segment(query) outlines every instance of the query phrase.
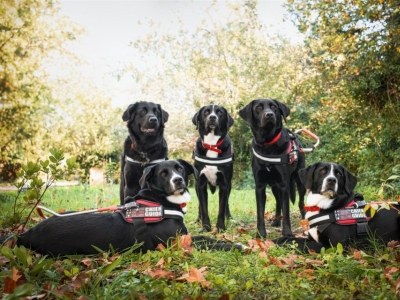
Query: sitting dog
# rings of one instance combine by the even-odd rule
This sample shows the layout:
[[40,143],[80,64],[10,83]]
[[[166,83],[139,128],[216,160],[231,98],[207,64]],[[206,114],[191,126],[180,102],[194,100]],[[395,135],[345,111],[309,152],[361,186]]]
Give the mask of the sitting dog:
[[231,218],[228,201],[231,190],[231,182],[233,174],[233,149],[231,141],[228,135],[229,128],[233,125],[234,121],[223,106],[215,105],[208,105],[201,108],[193,117],[192,121],[198,131],[200,136],[197,141],[193,155],[195,168],[199,171],[199,178],[196,185],[196,191],[199,202],[199,218],[201,221],[203,229],[207,231],[211,230],[210,219],[208,213],[208,200],[207,185],[209,185],[211,193],[214,193],[217,185],[219,188],[219,209],[216,226],[218,230],[225,230],[225,217]]
[[295,184],[297,184],[299,196],[299,209],[304,218],[304,202],[305,188],[301,183],[297,171],[305,166],[305,158],[304,153],[299,152],[300,144],[296,137],[285,128],[283,127],[282,118],[286,121],[286,117],[290,115],[290,110],[285,104],[273,99],[257,99],[252,101],[239,111],[239,115],[249,124],[253,135],[252,146],[252,169],[256,187],[255,189],[257,210],[257,237],[266,238],[266,233],[264,216],[266,201],[266,186],[270,185],[274,196],[276,200],[276,215],[272,226],[280,226],[281,210],[283,213],[283,223],[282,234],[287,237],[292,235],[290,219],[289,197],[295,203]]
[[168,150],[167,143],[163,136],[164,130],[164,125],[168,120],[169,114],[162,109],[160,105],[150,102],[141,101],[130,105],[123,114],[122,118],[127,124],[129,134],[124,143],[123,150],[121,157],[121,172],[120,195],[120,202],[123,206],[125,197],[134,196],[140,191],[139,181],[145,167],[156,163],[165,160],[168,154]]
[[[179,234],[188,234],[184,222],[184,213],[187,203],[190,199],[190,195],[187,189],[188,175],[194,173],[197,177],[197,172],[192,165],[182,160],[168,160],[146,168],[140,180],[141,186],[145,187],[133,199],[127,198],[132,201],[124,206],[129,208],[113,213],[105,213],[83,214],[67,216],[53,216],[43,221],[34,227],[17,237],[17,245],[22,245],[43,254],[48,254],[53,256],[75,254],[98,254],[96,248],[106,251],[113,249],[117,251],[122,251],[137,243],[144,243],[137,251],[155,250],[158,244],[166,245],[169,240]],[[241,246],[201,236],[192,237],[193,243],[201,248],[213,248],[219,250],[242,249]]]
[[373,240],[386,244],[392,240],[400,241],[400,219],[398,213],[399,205],[392,205],[391,209],[380,209],[372,217],[369,209],[364,214],[364,208],[366,204],[363,200],[362,195],[353,193],[358,179],[342,166],[333,163],[319,162],[299,171],[299,176],[309,193],[307,197],[305,209],[307,212],[305,216],[309,222],[308,239],[294,238],[280,238],[274,241],[278,244],[286,242],[296,242],[301,250],[306,250],[310,249],[319,252],[322,247],[327,248],[335,246],[339,243],[346,247],[350,245],[363,247],[367,245]]

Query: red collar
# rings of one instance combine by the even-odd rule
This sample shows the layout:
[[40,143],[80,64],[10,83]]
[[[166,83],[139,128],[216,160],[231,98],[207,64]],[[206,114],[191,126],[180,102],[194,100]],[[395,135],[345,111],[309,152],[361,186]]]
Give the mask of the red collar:
[[264,142],[263,144],[264,146],[271,145],[275,143],[280,139],[282,132],[279,132],[272,140],[268,142]]
[[[317,206],[304,206],[304,210],[310,212],[315,212],[320,211],[320,208]],[[353,199],[351,202],[347,204],[344,208],[340,208],[342,209],[353,206],[355,202]]]
[[320,211],[320,208],[317,206],[304,206],[304,210],[310,212],[315,212]]
[[219,149],[218,148],[224,141],[224,139],[221,139],[216,145],[212,145],[206,144],[203,142],[202,143],[203,148],[205,148],[205,149],[219,153],[223,152]]

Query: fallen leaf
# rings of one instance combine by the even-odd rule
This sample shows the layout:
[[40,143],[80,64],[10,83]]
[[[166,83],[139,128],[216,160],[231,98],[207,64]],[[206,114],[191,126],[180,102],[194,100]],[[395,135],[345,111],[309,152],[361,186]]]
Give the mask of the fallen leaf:
[[396,283],[396,296],[400,296],[400,278],[399,278]]
[[354,251],[353,256],[354,259],[356,260],[360,260],[362,257],[362,252],[358,250],[356,251]]
[[6,277],[3,284],[3,293],[8,294],[12,294],[17,286],[16,282],[12,279],[10,277]]
[[303,231],[306,231],[310,229],[309,223],[308,219],[304,219],[299,221],[299,225],[300,225]]
[[161,243],[157,245],[156,250],[161,251],[165,250],[167,248],[162,244]]
[[165,279],[171,280],[175,278],[175,274],[171,271],[165,270],[161,268],[155,268],[151,270],[149,269],[145,270],[143,273],[150,276],[154,279],[164,278]]
[[305,277],[309,279],[313,279],[312,280],[316,279],[316,277],[312,275],[314,271],[313,269],[306,269],[304,270],[298,274],[298,277],[303,277],[303,278]]
[[157,263],[155,266],[158,267],[163,268],[164,266],[165,261],[164,258],[161,258]]
[[384,276],[387,278],[391,278],[394,273],[398,272],[399,269],[395,267],[393,267],[387,266],[386,268],[385,266],[384,272]]
[[81,264],[85,265],[87,267],[91,267],[92,265],[92,259],[88,258],[85,258],[81,260]]
[[188,282],[198,282],[203,287],[211,287],[212,282],[206,280],[203,274],[205,271],[207,267],[203,267],[200,269],[199,269],[192,267],[189,271],[189,273],[185,273],[180,277],[175,280],[179,281],[183,281],[185,280]]

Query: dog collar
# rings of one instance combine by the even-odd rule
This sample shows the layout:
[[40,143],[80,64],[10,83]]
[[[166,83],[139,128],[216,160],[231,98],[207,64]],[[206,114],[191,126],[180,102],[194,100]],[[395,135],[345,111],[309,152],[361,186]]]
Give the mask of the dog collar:
[[320,211],[320,208],[317,206],[304,206],[304,210],[309,212],[313,212]]
[[277,142],[280,138],[282,134],[282,131],[280,131],[272,140],[268,142],[264,142],[263,145],[266,146],[271,145]]
[[219,153],[220,153],[223,151],[217,148],[224,142],[224,139],[221,139],[216,145],[212,145],[204,143],[203,141],[201,142],[203,147],[204,148],[208,150],[213,151]]
[[133,160],[133,159],[125,155],[125,161],[132,164],[138,164],[145,165],[156,164],[160,162],[165,161],[165,158],[153,160],[151,161],[143,161],[145,162],[141,161]]

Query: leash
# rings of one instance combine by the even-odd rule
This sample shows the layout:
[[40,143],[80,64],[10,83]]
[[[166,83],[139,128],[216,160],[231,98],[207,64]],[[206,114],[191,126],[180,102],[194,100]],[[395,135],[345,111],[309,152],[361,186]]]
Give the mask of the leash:
[[[269,164],[293,164],[298,159],[297,152],[312,152],[319,144],[319,137],[314,134],[306,129],[300,129],[292,133],[289,131],[290,140],[288,144],[288,147],[285,153],[277,155],[263,155],[259,153],[252,147],[252,151],[255,157]],[[300,133],[304,133],[313,138],[316,142],[312,147],[306,148],[299,147],[296,142],[297,136]],[[278,141],[281,136],[282,131],[274,137],[271,141],[263,143],[263,147],[264,146],[272,145]]]

